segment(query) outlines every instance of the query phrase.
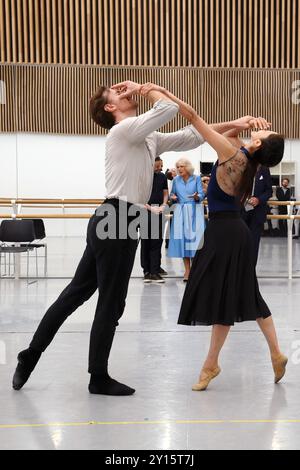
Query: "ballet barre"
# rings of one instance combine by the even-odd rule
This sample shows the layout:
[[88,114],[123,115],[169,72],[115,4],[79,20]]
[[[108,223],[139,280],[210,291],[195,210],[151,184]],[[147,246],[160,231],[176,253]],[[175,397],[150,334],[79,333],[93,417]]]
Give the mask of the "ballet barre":
[[[75,219],[89,219],[92,214],[82,213],[66,214],[64,210],[81,208],[90,209],[95,209],[104,202],[104,199],[51,199],[39,198],[35,199],[31,198],[0,198],[0,207],[12,207],[12,214],[0,214],[0,219],[62,219],[66,220]],[[267,220],[287,220],[288,230],[287,240],[288,276],[289,280],[293,278],[292,268],[293,256],[292,232],[293,222],[300,219],[300,215],[294,215],[292,212],[295,206],[300,206],[300,201],[281,201],[269,200],[267,204],[274,207],[279,206],[287,206],[287,215],[267,215]],[[47,213],[31,214],[22,214],[21,211],[26,208],[27,209],[33,208],[38,209],[62,209],[62,213],[46,214]],[[173,216],[168,213],[167,218],[169,219]],[[202,204],[207,205],[206,199]],[[207,214],[205,217],[208,218]]]

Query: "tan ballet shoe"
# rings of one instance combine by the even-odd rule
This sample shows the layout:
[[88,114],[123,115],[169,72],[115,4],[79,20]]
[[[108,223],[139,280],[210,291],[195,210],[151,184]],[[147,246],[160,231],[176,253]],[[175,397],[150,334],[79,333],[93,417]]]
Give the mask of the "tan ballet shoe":
[[272,358],[272,363],[275,376],[274,377],[274,382],[277,383],[280,381],[285,374],[287,362],[288,362],[288,358],[285,355],[281,354],[279,356],[273,357]]
[[192,388],[193,391],[205,391],[210,381],[218,375],[221,371],[220,367],[219,366],[212,370],[210,369],[203,369],[202,372],[203,378],[199,380],[199,383],[195,384]]

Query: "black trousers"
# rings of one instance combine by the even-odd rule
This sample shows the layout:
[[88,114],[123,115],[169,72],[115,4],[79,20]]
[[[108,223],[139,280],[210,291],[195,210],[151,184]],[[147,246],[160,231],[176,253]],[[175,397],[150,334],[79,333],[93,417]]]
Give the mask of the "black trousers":
[[246,223],[252,235],[252,237],[254,244],[254,258],[255,266],[256,266],[258,258],[259,249],[260,241],[263,229],[264,224],[257,220],[254,216],[254,211],[252,210],[253,211],[244,212],[242,213],[242,217]]
[[[153,214],[149,213],[148,216],[148,225],[147,238],[143,238],[141,234],[141,265],[145,274],[147,273],[154,274],[158,274],[161,266],[161,252],[163,241],[163,235],[165,223],[165,218],[162,214],[154,216],[155,220],[153,218]],[[151,238],[151,231],[153,226],[159,230],[155,230],[155,237]]]
[[280,236],[285,237],[287,236],[287,221],[285,220],[279,220],[279,228]]
[[[118,221],[116,225],[117,238],[113,237],[105,239],[99,239],[97,235],[97,225],[106,215],[94,215],[89,222],[87,233],[87,245],[72,281],[63,291],[53,305],[49,308],[41,322],[32,340],[30,346],[36,350],[43,352],[51,342],[60,327],[73,312],[93,295],[97,288],[99,296],[90,337],[89,362],[89,374],[104,374],[107,370],[108,360],[116,328],[124,311],[129,281],[133,266],[137,245],[137,237],[121,239],[118,233]],[[114,205],[117,215],[119,212],[119,200],[109,200],[109,204]],[[128,217],[128,225],[134,218]]]
[[[280,236],[285,237],[287,236],[287,220],[281,220],[280,218],[279,223],[279,228]],[[283,206],[278,206],[278,214],[281,215],[287,215],[288,211],[287,212],[287,207]]]

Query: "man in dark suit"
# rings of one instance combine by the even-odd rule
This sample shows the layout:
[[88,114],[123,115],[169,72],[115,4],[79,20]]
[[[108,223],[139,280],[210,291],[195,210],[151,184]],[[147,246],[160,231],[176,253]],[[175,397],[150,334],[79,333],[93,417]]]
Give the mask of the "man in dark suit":
[[[291,189],[289,188],[289,184],[290,182],[288,178],[283,178],[282,181],[281,187],[277,187],[276,190],[276,198],[280,201],[290,201],[291,199]],[[287,235],[287,221],[285,220],[279,220],[279,226],[280,236],[286,237]],[[287,208],[287,206],[278,206],[278,214],[281,215],[285,215],[288,213]]]
[[[161,268],[161,251],[163,240],[165,219],[163,215],[163,212],[167,204],[169,196],[167,178],[165,174],[161,172],[163,163],[160,157],[156,157],[154,167],[154,176],[151,196],[146,206],[148,207],[148,232],[146,238],[141,237],[141,263],[144,273],[144,283],[149,283],[153,282],[158,283],[164,283],[165,281],[162,276],[167,275],[167,272]],[[155,204],[154,214],[149,208]],[[154,232],[156,227],[157,233],[153,233],[152,232],[152,228],[154,225]]]
[[257,262],[260,240],[264,224],[267,218],[267,201],[272,197],[272,185],[270,172],[269,168],[260,166],[257,171],[254,184],[253,193],[242,212],[242,215],[250,230],[253,237],[255,252],[255,264]]

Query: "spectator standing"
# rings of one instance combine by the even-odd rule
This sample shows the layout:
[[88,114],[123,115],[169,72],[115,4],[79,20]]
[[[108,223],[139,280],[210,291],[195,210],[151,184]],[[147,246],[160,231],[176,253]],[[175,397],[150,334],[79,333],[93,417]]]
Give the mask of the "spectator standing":
[[264,224],[266,222],[268,209],[267,201],[272,197],[272,185],[270,172],[269,168],[259,165],[254,182],[252,194],[242,212],[242,216],[249,228],[254,242],[254,246],[255,266],[257,263],[260,241],[263,230]]
[[179,160],[176,165],[178,176],[174,178],[170,198],[176,203],[173,215],[173,220],[171,226],[168,253],[168,257],[182,258],[184,263],[185,271],[183,280],[187,282],[190,272],[192,259],[193,259],[203,237],[204,229],[204,214],[203,207],[200,203],[205,197],[200,176],[195,176],[193,167],[190,161],[184,158]]
[[161,275],[167,275],[167,272],[161,268],[161,251],[163,239],[165,221],[163,211],[167,204],[169,196],[167,177],[162,171],[162,161],[160,157],[156,157],[154,167],[154,174],[152,192],[148,204],[148,229],[147,238],[141,238],[141,263],[144,273],[144,282],[149,283],[153,282],[158,283],[164,283],[165,281]]
[[[278,201],[290,201],[291,199],[291,189],[289,188],[289,184],[290,182],[288,178],[283,178],[282,181],[281,187],[277,187],[276,192],[276,197]],[[279,220],[279,230],[280,236],[285,237],[287,236],[287,220]],[[285,206],[278,206],[278,214],[281,215],[287,215],[288,211],[287,210],[287,206],[283,205]]]

